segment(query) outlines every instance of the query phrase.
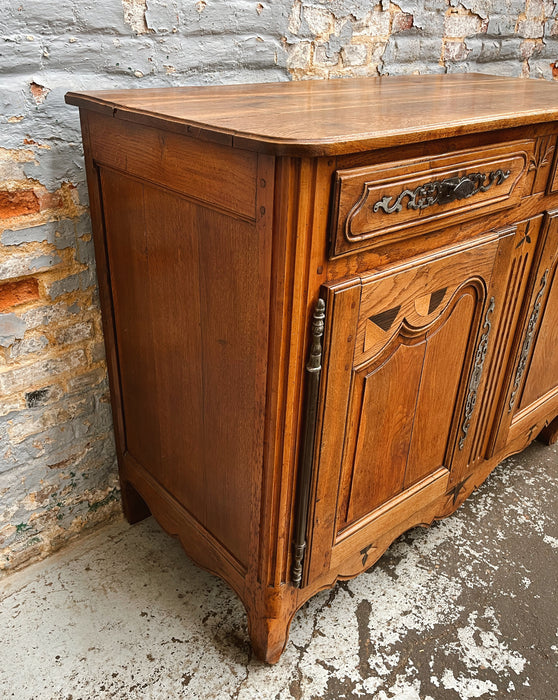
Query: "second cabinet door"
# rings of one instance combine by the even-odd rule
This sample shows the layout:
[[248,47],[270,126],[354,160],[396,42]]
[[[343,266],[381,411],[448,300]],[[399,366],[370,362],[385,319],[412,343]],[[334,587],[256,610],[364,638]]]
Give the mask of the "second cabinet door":
[[558,283],[558,211],[551,211],[545,217],[539,242],[540,254],[533,272],[530,277],[530,286],[523,309],[522,322],[516,335],[515,351],[497,433],[495,451],[507,449],[515,451],[524,448],[544,425],[546,421],[554,418],[558,410]]
[[489,355],[499,312],[494,270],[500,244],[505,235],[494,234],[462,248],[446,251],[428,259],[324,288],[327,309],[322,384],[322,409],[316,458],[318,469],[310,547],[309,580],[334,569],[340,576],[349,575],[366,566],[367,555],[380,534],[405,522],[409,512],[420,514],[421,503],[428,504],[448,491],[455,477],[465,472],[476,442],[479,413],[477,401],[483,391],[484,367]]

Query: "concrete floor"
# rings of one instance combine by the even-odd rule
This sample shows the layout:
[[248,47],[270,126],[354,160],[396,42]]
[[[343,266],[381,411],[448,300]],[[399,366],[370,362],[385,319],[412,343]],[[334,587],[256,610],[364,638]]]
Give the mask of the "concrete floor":
[[315,596],[294,619],[289,644],[279,664],[270,668],[252,659],[242,605],[224,583],[192,565],[177,544],[150,519],[132,527],[119,520],[43,562],[5,579],[0,585],[0,699],[47,700],[215,698],[297,700],[355,698],[413,700],[466,700],[474,698],[558,700],[558,450],[535,443],[524,453],[505,462],[455,515],[427,530],[418,528],[401,537],[370,572]]

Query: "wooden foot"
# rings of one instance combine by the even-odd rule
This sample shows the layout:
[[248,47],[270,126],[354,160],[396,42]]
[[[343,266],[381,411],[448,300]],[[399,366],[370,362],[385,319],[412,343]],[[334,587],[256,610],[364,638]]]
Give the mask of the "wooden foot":
[[146,503],[133,486],[129,482],[125,481],[121,483],[121,492],[123,512],[128,522],[131,524],[138,522],[150,516],[150,510]]
[[552,445],[558,442],[558,415],[555,419],[542,429],[537,438],[539,440],[544,443],[548,445]]
[[258,659],[269,664],[273,664],[277,663],[288,641],[291,618],[290,614],[284,618],[266,618],[256,614],[252,614],[248,613],[248,625],[252,648]]

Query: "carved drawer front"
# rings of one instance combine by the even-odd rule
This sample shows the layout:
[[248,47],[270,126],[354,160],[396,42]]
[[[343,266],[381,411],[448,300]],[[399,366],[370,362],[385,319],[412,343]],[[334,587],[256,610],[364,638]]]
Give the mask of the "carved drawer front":
[[499,146],[456,152],[446,155],[399,161],[383,165],[337,170],[334,189],[332,225],[332,257],[363,249],[368,249],[427,232],[448,224],[449,216],[452,224],[516,205],[522,197],[535,144],[534,140],[522,140]]

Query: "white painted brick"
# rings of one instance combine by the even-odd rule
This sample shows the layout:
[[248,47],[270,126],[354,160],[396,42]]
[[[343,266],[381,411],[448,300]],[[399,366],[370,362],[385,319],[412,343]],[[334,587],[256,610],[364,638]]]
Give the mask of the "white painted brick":
[[316,47],[314,57],[314,63],[320,66],[330,67],[338,65],[339,61],[339,54],[334,52],[332,55],[328,55],[327,49],[323,45]]
[[470,53],[470,51],[463,41],[447,41],[444,46],[444,54],[443,56],[444,60],[453,61],[465,61]]
[[16,341],[10,348],[9,355],[12,360],[28,355],[38,353],[44,350],[48,344],[48,339],[43,335],[35,336],[27,337],[19,341]]
[[92,337],[94,331],[92,323],[89,321],[81,321],[73,325],[59,329],[55,334],[56,342],[60,344],[69,344],[79,342]]
[[542,21],[537,19],[526,19],[519,22],[518,27],[518,34],[523,37],[532,39],[539,38],[543,37],[544,33],[544,25]]
[[308,42],[302,42],[289,46],[288,53],[287,66],[291,69],[303,69],[308,67],[310,62],[311,48],[311,44]]
[[146,33],[148,29],[145,17],[146,7],[146,0],[121,0],[124,8],[124,19],[136,34],[141,34]]
[[49,255],[33,253],[27,253],[19,254],[15,253],[6,260],[0,263],[0,279],[5,280],[45,271],[54,267],[62,262],[61,258],[55,253]]
[[87,357],[81,348],[61,356],[51,358],[6,371],[0,372],[0,390],[6,394],[14,393],[18,388],[27,390],[40,385],[44,385],[47,380],[61,373],[72,372],[87,365]]
[[481,31],[482,24],[480,19],[478,16],[471,14],[463,14],[451,13],[446,18],[444,25],[445,36],[448,38],[460,38],[476,34]]
[[8,433],[13,443],[17,444],[30,436],[44,432],[49,428],[62,425],[85,415],[94,416],[95,404],[93,397],[86,395],[75,400],[63,402],[45,411],[30,409],[19,415],[8,428]]
[[80,310],[77,305],[69,307],[66,303],[61,302],[48,306],[43,306],[34,308],[22,314],[21,317],[26,324],[28,329],[34,329],[51,324],[55,324],[70,319],[75,319]]
[[555,3],[551,0],[528,0],[526,5],[525,14],[528,19],[541,18],[545,18],[550,17],[555,9]]
[[[286,80],[291,70],[298,77],[365,75],[376,72],[398,74],[413,72],[475,71],[513,75],[529,69],[532,77],[552,78],[552,66],[558,54],[557,4],[548,0],[404,0],[373,3],[362,0],[261,0],[265,10],[257,14],[257,0],[116,0],[95,5],[77,0],[6,0],[0,18],[3,30],[2,85],[0,92],[0,182],[23,183],[28,177],[55,193],[64,181],[73,185],[66,193],[76,206],[87,203],[78,113],[63,102],[66,90],[138,87],[202,83]],[[2,502],[3,513],[14,514],[23,502],[37,509],[35,523],[42,523],[45,492],[55,481],[54,473],[69,473],[68,460],[73,461],[78,475],[96,465],[99,494],[114,477],[114,448],[107,432],[111,414],[106,403],[98,412],[98,423],[87,426],[86,421],[61,430],[62,413],[50,424],[47,417],[64,389],[78,402],[86,393],[100,401],[107,391],[101,339],[95,335],[90,309],[57,301],[64,294],[94,296],[95,279],[91,243],[76,243],[73,230],[64,224],[65,233],[57,236],[39,212],[33,221],[17,223],[3,241],[12,244],[7,254],[0,255],[0,280],[42,273],[41,292],[51,293],[51,302],[17,315],[27,327],[27,336],[17,339],[2,354],[11,364],[0,367],[0,392],[10,394],[0,402],[0,415],[11,420],[25,410],[27,395],[34,406],[37,434],[12,433],[20,442],[6,445],[7,433],[0,420],[0,443],[19,489]],[[40,105],[31,98],[30,82],[34,80],[50,91]],[[74,505],[86,501],[86,486],[77,486],[67,497]],[[89,340],[91,367],[83,350],[55,347]],[[395,4],[407,17],[393,22],[401,31],[389,38]],[[64,524],[76,516],[87,522],[87,513],[66,508]],[[33,403],[33,391],[55,386],[52,393]],[[83,267],[62,268],[67,254]],[[48,243],[66,250],[44,255]],[[76,445],[72,437],[82,431],[88,435]],[[86,217],[76,235],[89,231]],[[40,469],[51,463],[60,465],[58,470]],[[105,451],[92,452],[96,439]],[[446,17],[448,6],[461,9]],[[47,337],[57,341],[53,347],[44,344]],[[359,36],[368,38],[365,46],[357,44]],[[27,544],[22,534],[18,545]],[[41,450],[32,446],[37,438]]]
[[288,25],[288,31],[295,35],[299,32],[301,24],[302,14],[302,6],[300,0],[295,0],[295,1],[289,14]]
[[304,7],[303,15],[311,32],[317,36],[325,34],[332,30],[334,18],[332,14],[326,10],[319,7],[309,6],[311,7]]
[[352,45],[347,46],[342,49],[342,58],[344,66],[360,66],[366,63],[367,57],[367,46],[360,44]]

